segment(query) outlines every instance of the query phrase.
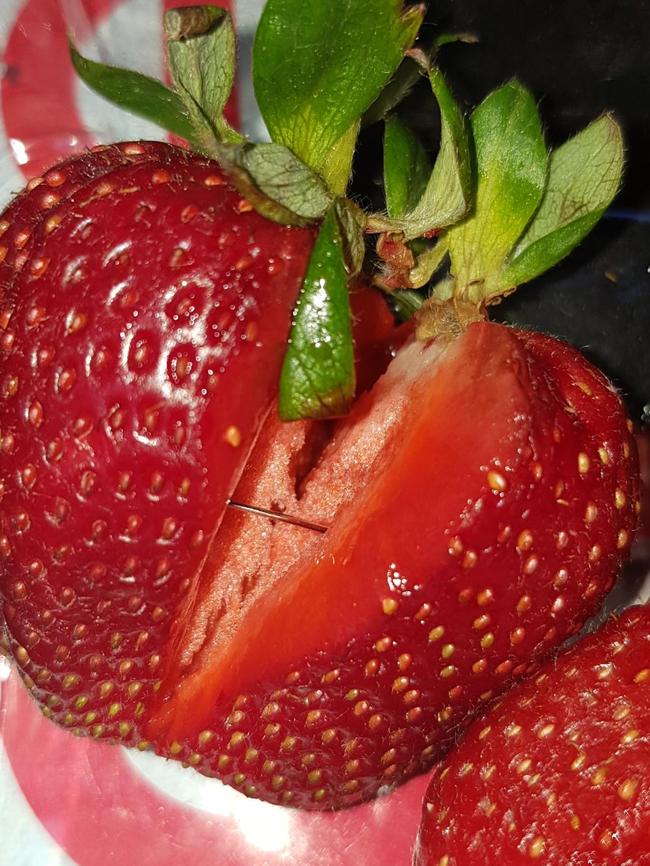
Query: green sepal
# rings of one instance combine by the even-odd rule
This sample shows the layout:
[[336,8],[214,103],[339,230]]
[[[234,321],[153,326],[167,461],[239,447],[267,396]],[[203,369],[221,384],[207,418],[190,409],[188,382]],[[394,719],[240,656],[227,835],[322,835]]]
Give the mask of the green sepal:
[[426,285],[432,277],[440,268],[447,257],[449,252],[447,243],[445,237],[439,239],[431,248],[425,250],[417,255],[415,265],[410,272],[410,283],[413,288],[420,288]]
[[437,283],[433,288],[429,296],[429,298],[438,302],[445,302],[453,299],[455,295],[455,280],[450,276],[446,276]]
[[345,266],[350,278],[360,273],[363,267],[366,251],[364,235],[365,219],[365,212],[349,199],[345,198],[338,198],[335,203],[335,210],[342,242]]
[[121,108],[154,123],[164,129],[189,141],[194,140],[194,129],[182,99],[173,91],[158,81],[135,71],[112,66],[93,61],[82,56],[71,42],[69,46],[71,61],[77,74],[84,83],[99,95]]
[[432,57],[436,56],[439,49],[449,44],[453,44],[459,42],[467,44],[475,44],[479,42],[479,39],[477,35],[471,32],[452,32],[450,33],[442,33],[435,38],[433,45],[433,52]]
[[344,253],[337,216],[333,206],[324,219],[314,246],[294,313],[288,346],[280,378],[279,409],[280,417],[287,421],[308,418],[325,418],[343,415],[348,411],[355,393],[355,373],[351,318]]
[[409,239],[421,236],[428,231],[452,225],[465,216],[471,204],[472,184],[472,171],[469,140],[464,117],[451,92],[442,73],[436,66],[429,71],[429,80],[440,109],[441,125],[440,149],[426,188],[418,204],[405,218],[405,236]]
[[[433,92],[439,105],[441,124],[440,149],[423,191],[414,207],[406,213],[397,218],[374,215],[368,220],[371,230],[380,231],[401,232],[406,240],[412,240],[428,233],[454,224],[466,215],[472,203],[472,165],[469,135],[463,115],[438,67],[429,68],[427,56],[415,51],[411,55],[419,57],[420,64],[426,68]],[[385,171],[385,175],[392,178],[393,172],[390,164]]]
[[525,230],[540,204],[546,184],[548,158],[538,111],[532,94],[515,79],[488,96],[472,114],[471,123],[476,155],[477,187],[475,207],[471,215],[461,223],[450,228],[445,234],[450,254],[457,295],[478,303],[483,301],[490,281],[499,274],[507,257]]
[[[414,41],[423,17],[423,7],[412,7],[403,12],[400,0],[311,0],[268,0],[257,30],[253,58],[253,78],[258,104],[273,141],[287,146],[313,170],[322,174],[334,192],[341,194],[348,184],[352,129],[379,94],[401,62],[405,52]],[[346,156],[332,159],[331,153],[341,148]]]
[[[404,59],[391,79],[375,101],[365,113],[362,119],[362,126],[366,127],[386,118],[403,100],[422,76],[422,69],[421,62],[407,55]],[[470,33],[445,33],[437,36],[432,45],[429,59],[432,63],[440,48],[448,44],[460,42],[471,44],[478,41],[477,37]]]
[[406,56],[390,80],[373,103],[363,115],[361,123],[364,128],[385,119],[406,97],[421,77],[422,71],[418,63],[408,56]]
[[222,8],[206,5],[173,9],[165,13],[164,20],[169,66],[176,91],[183,101],[195,129],[195,137],[205,152],[212,154],[214,142],[240,142],[244,138],[228,124],[223,113],[234,83],[236,62],[236,48],[234,31],[230,15]]
[[390,294],[389,298],[391,306],[394,308],[395,314],[400,322],[409,321],[419,310],[424,302],[423,296],[416,291],[408,290],[401,290]]
[[495,289],[498,293],[531,280],[557,263],[579,244],[599,220],[617,193],[621,183],[624,161],[624,146],[621,128],[612,114],[606,114],[591,124],[557,149],[551,153],[547,186],[540,206],[533,220],[517,245],[509,262],[499,276]]
[[358,120],[353,123],[345,134],[340,137],[329,153],[320,169],[319,173],[326,181],[333,194],[341,196],[345,195],[352,171],[352,166],[360,125]]
[[322,180],[306,166],[286,147],[273,143],[258,144],[246,143],[241,145],[216,145],[214,154],[235,186],[251,203],[259,213],[275,222],[290,225],[304,225],[322,218],[333,201],[332,196]]
[[393,115],[386,118],[384,138],[384,184],[386,199],[386,207],[389,217],[396,219],[402,217],[416,205],[426,188],[431,171],[430,159],[420,142],[410,129],[397,117]]

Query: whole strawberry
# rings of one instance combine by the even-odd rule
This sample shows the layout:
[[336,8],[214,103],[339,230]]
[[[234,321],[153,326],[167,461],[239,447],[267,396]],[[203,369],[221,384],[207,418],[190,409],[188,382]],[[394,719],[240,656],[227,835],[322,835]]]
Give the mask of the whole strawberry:
[[606,626],[548,665],[535,677],[512,690],[493,710],[469,729],[457,750],[436,769],[424,803],[423,820],[415,852],[415,866],[484,866],[487,862],[515,866],[538,862],[552,866],[611,866],[643,866],[650,863],[648,829],[650,822],[650,607],[636,607],[609,621]]
[[[445,753],[474,715],[584,624],[611,586],[630,547],[638,508],[637,454],[620,399],[607,380],[576,351],[550,338],[487,323],[485,308],[565,255],[595,222],[618,188],[622,157],[620,130],[607,115],[549,156],[533,98],[515,81],[494,92],[475,112],[469,130],[439,71],[417,52],[440,108],[443,140],[433,169],[411,133],[389,117],[385,138],[387,215],[366,215],[344,197],[360,119],[414,39],[421,10],[400,11],[394,0],[338,0],[349,27],[321,49],[323,5],[271,0],[263,18],[255,53],[257,94],[274,142],[256,146],[242,140],[223,119],[229,65],[205,62],[234,50],[227,17],[212,6],[173,11],[165,19],[176,91],[119,70],[103,70],[75,55],[85,79],[108,93],[134,93],[131,108],[161,117],[219,162],[164,145],[128,144],[62,165],[7,210],[2,302],[5,331],[1,411],[4,487],[0,513],[4,614],[11,651],[43,711],[78,733],[153,749],[268,801],[322,810],[355,804],[429,767]],[[362,231],[379,233],[380,282],[403,317],[416,308],[415,330],[378,382],[357,400],[348,281],[365,263]],[[353,297],[359,383],[372,385],[399,334]],[[257,516],[226,508],[229,502],[259,509]],[[569,192],[575,207],[560,206]]]

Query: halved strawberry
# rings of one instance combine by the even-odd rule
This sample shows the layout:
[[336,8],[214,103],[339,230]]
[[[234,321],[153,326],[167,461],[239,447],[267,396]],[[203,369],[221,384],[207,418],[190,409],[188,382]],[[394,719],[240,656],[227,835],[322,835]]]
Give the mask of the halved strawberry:
[[575,631],[597,609],[630,545],[637,501],[634,444],[616,396],[605,379],[575,351],[551,339],[478,323],[451,344],[413,342],[400,351],[385,375],[345,419],[326,430],[317,421],[286,427],[268,420],[234,498],[332,526],[326,535],[229,512],[205,561],[197,590],[177,620],[168,667],[145,730],[157,749],[264,798],[283,803],[332,808],[356,802],[433,764],[450,746],[471,715]]
[[635,607],[612,619],[604,628],[544,667],[538,675],[512,690],[489,714],[470,728],[456,751],[436,769],[425,800],[422,824],[415,853],[416,866],[484,866],[487,862],[515,866],[531,863],[612,866],[643,866],[650,863],[650,607]]
[[[14,654],[47,713],[64,724],[138,742],[138,720],[155,681],[175,609],[205,553],[275,388],[294,303],[313,240],[312,231],[282,227],[264,219],[227,183],[217,164],[168,145],[132,143],[82,156],[48,172],[68,194],[63,198],[35,184],[6,214],[7,264],[13,269],[0,298],[3,327],[1,446],[3,495],[0,511],[4,612]],[[29,251],[24,258],[14,255],[29,230]],[[49,208],[40,219],[45,194]]]

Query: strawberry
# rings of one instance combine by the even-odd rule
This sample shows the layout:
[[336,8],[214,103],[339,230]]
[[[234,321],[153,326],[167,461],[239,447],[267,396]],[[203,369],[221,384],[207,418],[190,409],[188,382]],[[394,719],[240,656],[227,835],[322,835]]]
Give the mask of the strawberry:
[[229,512],[204,567],[201,587],[175,631],[174,665],[166,672],[147,731],[159,750],[275,802],[336,806],[350,804],[427,767],[447,750],[473,713],[581,626],[610,587],[632,536],[636,500],[633,441],[608,382],[573,350],[552,339],[477,322],[452,344],[411,342],[399,352],[384,378],[329,432],[320,421],[285,427],[272,417],[260,437],[233,498],[333,527],[323,536]]
[[632,608],[543,668],[538,675],[512,690],[485,718],[473,724],[455,752],[436,768],[426,796],[414,861],[417,866],[483,866],[487,861],[512,866],[534,862],[572,866],[583,864],[644,866],[650,862],[649,828],[650,824],[650,670],[648,663],[650,644],[650,606]]
[[[345,0],[353,43],[328,44],[316,14],[291,0],[269,0],[256,45],[257,91],[274,142],[257,146],[241,140],[220,115],[227,92],[227,62],[201,76],[201,57],[232,48],[226,17],[212,7],[171,12],[166,19],[175,92],[112,69],[104,86],[95,65],[75,56],[77,67],[99,90],[143,93],[210,158],[165,145],[121,145],[93,175],[74,161],[58,172],[79,178],[43,217],[33,187],[5,216],[13,246],[29,216],[29,248],[7,252],[2,303],[6,334],[0,421],[4,487],[0,510],[3,612],[10,650],[42,711],[77,733],[154,750],[271,802],[323,810],[353,805],[431,766],[489,701],[547,656],[595,612],[626,558],[639,510],[636,451],[620,398],[605,378],[573,349],[551,338],[487,322],[486,307],[566,254],[601,214],[618,187],[622,157],[619,126],[605,116],[549,157],[533,98],[515,81],[489,96],[466,125],[439,70],[418,53],[440,107],[443,140],[435,166],[394,118],[386,126],[387,214],[366,214],[344,197],[359,120],[414,37],[419,11],[401,13],[394,0],[370,22],[378,63],[367,64],[365,4]],[[375,251],[386,260],[375,277],[402,317],[419,309],[413,320],[398,331],[367,290],[347,296],[347,282],[370,279],[362,232],[381,234]],[[278,516],[275,521],[226,508],[229,498]],[[572,193],[575,209],[557,208],[558,188]],[[418,179],[419,187],[405,191],[404,177]],[[279,62],[290,84],[274,73]]]
[[[227,497],[275,385],[294,301],[313,239],[312,231],[281,227],[262,218],[225,181],[217,164],[166,145],[133,143],[82,156],[53,170],[5,212],[8,244],[3,275],[2,550],[5,561],[5,616],[16,656],[55,720],[70,726],[72,717],[97,734],[136,737],[134,723],[157,675],[158,652],[165,644],[172,614],[221,519]],[[30,248],[26,259],[13,255],[27,234]],[[115,708],[130,702],[129,722]],[[53,178],[66,195],[51,193]]]

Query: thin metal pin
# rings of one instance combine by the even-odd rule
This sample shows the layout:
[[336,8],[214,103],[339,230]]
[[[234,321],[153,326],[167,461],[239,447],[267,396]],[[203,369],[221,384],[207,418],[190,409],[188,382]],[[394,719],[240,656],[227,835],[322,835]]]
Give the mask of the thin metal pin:
[[274,511],[257,506],[253,506],[231,500],[227,502],[228,507],[247,513],[273,520],[287,523],[316,532],[325,533],[329,528],[326,526],[308,521],[296,516]]

